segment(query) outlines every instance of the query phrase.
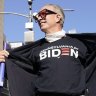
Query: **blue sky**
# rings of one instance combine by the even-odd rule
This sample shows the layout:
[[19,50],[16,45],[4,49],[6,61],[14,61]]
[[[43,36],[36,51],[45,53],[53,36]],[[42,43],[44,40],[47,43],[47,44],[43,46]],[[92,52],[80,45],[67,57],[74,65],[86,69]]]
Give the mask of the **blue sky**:
[[[65,14],[65,21],[63,30],[64,29],[67,33],[70,30],[75,29],[79,33],[88,33],[86,32],[91,33],[96,32],[96,1],[94,0],[34,0],[32,6],[32,12],[38,12],[41,7],[48,3],[56,4],[60,5],[63,9],[73,9],[76,11],[70,12],[66,11]],[[20,16],[9,14],[11,15],[8,14],[4,15],[4,30],[6,37],[7,41],[12,42],[24,41],[24,32],[28,30],[25,29],[25,23],[28,22],[28,18],[27,18]],[[14,12],[23,14],[28,15],[29,13],[28,3],[27,0],[5,0],[4,7],[4,11],[7,12]],[[44,33],[40,31],[38,24],[37,25],[34,21],[34,25],[33,29],[35,34],[35,40],[37,40],[43,37],[44,37]]]

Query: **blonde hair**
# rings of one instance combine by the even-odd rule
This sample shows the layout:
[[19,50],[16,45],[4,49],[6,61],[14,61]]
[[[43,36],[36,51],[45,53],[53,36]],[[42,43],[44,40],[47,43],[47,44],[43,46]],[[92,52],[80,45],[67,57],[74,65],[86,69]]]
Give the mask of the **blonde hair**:
[[52,6],[53,7],[55,12],[61,16],[61,20],[60,23],[63,28],[63,26],[65,18],[64,10],[59,6],[54,4],[47,4],[44,6]]

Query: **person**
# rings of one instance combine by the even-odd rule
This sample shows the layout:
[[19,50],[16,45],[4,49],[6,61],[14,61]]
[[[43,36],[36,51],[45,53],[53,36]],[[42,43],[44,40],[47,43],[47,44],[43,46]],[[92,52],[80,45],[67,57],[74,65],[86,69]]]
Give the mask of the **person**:
[[[5,62],[6,59],[6,62],[7,70],[9,70],[8,74],[9,80],[9,85],[12,92],[15,90],[16,91],[15,95],[11,95],[14,96],[32,96],[31,92],[33,87],[32,86],[34,85],[35,96],[80,96],[85,94],[86,86],[86,76],[85,71],[86,63],[86,59],[88,56],[88,50],[85,44],[78,39],[77,38],[73,38],[67,35],[63,28],[65,18],[64,11],[60,6],[53,4],[47,4],[41,8],[39,13],[36,16],[36,21],[37,21],[39,25],[41,30],[45,33],[45,37],[33,43],[34,44],[25,45],[12,51],[0,51],[0,62]],[[12,85],[16,84],[15,89],[10,85],[14,84]],[[34,83],[30,81],[34,78],[35,78]],[[16,87],[18,86],[17,81],[18,83],[23,86]],[[19,74],[21,78],[17,79],[17,78]],[[22,92],[19,90],[23,89],[23,91]],[[10,83],[10,78],[12,79]],[[19,94],[21,92],[23,95]],[[27,90],[27,93],[23,93],[26,92]],[[24,82],[23,83],[23,84],[20,83]],[[16,69],[11,69],[14,68]],[[27,87],[22,87],[25,86]]]

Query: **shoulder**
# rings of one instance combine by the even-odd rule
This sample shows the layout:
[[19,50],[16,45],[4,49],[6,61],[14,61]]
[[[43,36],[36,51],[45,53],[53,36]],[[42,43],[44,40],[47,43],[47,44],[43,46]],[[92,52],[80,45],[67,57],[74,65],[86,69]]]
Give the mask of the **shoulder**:
[[40,45],[44,40],[44,38],[40,39],[36,41],[32,42],[28,44],[24,44],[24,45],[14,49],[12,49],[8,52],[12,53],[16,53],[14,52],[18,53],[22,53],[30,51],[34,48]]
[[84,43],[82,42],[83,41],[78,38],[70,35],[66,35],[66,38],[68,41],[76,44],[77,42],[77,44],[80,43],[84,45]]
[[81,40],[76,37],[71,36],[67,35],[66,34],[67,42],[68,40],[69,44],[73,44],[71,45],[75,46],[81,50],[83,51],[87,50],[86,51],[88,50],[86,44]]

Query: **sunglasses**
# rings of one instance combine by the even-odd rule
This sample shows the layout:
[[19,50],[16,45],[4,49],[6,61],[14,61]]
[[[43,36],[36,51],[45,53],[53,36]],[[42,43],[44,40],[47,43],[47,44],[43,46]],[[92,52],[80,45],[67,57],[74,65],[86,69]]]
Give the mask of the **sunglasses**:
[[37,18],[34,20],[38,21],[38,17],[41,17],[42,19],[46,19],[46,16],[52,14],[58,14],[55,12],[47,9],[43,9],[43,10],[39,12],[36,16]]

